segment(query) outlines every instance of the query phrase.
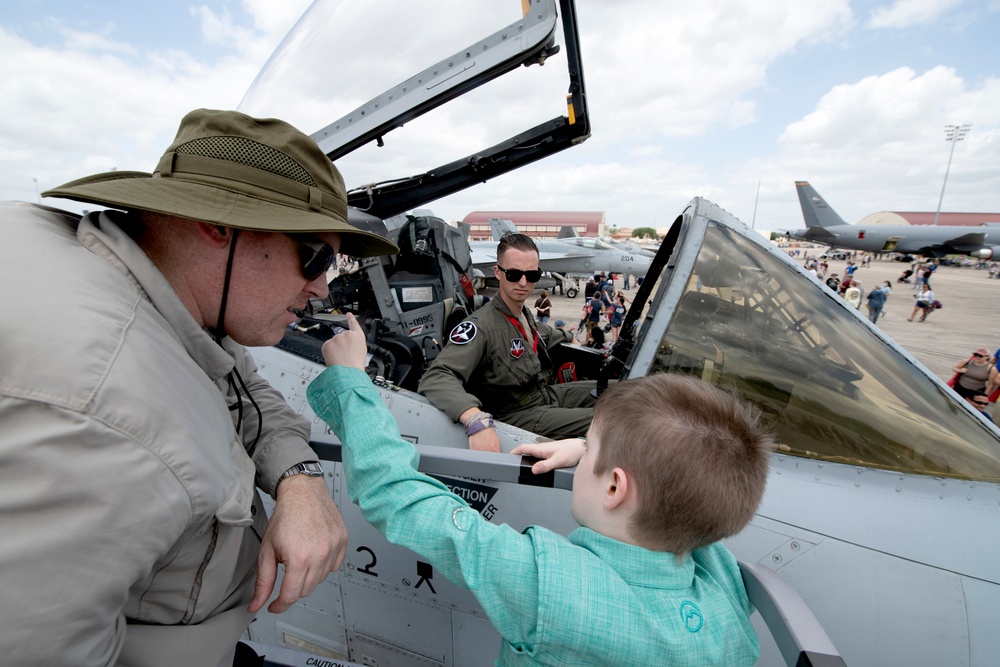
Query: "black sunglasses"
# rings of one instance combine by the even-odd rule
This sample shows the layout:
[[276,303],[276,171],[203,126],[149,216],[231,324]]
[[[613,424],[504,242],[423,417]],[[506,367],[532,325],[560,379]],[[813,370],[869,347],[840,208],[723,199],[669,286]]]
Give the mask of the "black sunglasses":
[[978,353],[973,353],[973,355],[971,356],[978,358],[983,358],[986,356]]
[[333,263],[336,258],[336,253],[332,247],[322,242],[293,235],[287,235],[298,244],[298,251],[302,274],[307,281],[312,281],[325,273]]
[[523,275],[526,279],[530,283],[535,283],[539,281],[542,275],[542,271],[540,269],[524,271],[517,269],[505,269],[497,265],[498,269],[503,272],[507,280],[514,283],[519,282]]

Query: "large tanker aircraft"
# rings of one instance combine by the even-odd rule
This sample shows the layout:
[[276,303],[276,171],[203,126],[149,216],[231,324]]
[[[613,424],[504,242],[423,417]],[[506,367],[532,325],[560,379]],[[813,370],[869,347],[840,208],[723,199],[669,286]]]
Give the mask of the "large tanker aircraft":
[[982,259],[1000,258],[1000,221],[976,226],[890,225],[849,225],[839,216],[808,182],[798,180],[795,184],[806,225],[805,229],[784,232],[785,236],[838,248],[874,252],[891,252],[932,257],[943,257],[950,254],[970,255]]

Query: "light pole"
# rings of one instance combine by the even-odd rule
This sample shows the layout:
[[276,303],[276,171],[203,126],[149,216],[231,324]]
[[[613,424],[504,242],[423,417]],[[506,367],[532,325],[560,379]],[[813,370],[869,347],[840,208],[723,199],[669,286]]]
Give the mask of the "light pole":
[[971,128],[971,124],[966,123],[961,125],[945,125],[946,138],[951,144],[950,152],[938,205],[933,224],[938,226],[938,221],[949,171],[956,143],[962,140]]

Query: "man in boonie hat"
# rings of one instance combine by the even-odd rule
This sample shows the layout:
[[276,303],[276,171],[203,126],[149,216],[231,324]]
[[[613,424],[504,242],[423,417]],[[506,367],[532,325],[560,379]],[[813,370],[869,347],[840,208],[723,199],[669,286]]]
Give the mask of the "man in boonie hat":
[[[153,173],[118,171],[78,179],[43,194],[111,208],[80,217],[57,209],[19,202],[1,203],[0,271],[5,272],[0,367],[0,566],[6,581],[0,608],[0,652],[9,663],[180,665],[231,665],[240,634],[273,593],[279,562],[285,566],[281,588],[268,610],[283,612],[343,563],[347,533],[309,444],[310,427],[259,374],[244,347],[276,344],[310,298],[328,296],[326,272],[338,252],[357,257],[395,253],[392,242],[348,225],[344,179],[311,138],[282,121],[203,109],[189,113]],[[277,499],[269,524],[255,486]]]

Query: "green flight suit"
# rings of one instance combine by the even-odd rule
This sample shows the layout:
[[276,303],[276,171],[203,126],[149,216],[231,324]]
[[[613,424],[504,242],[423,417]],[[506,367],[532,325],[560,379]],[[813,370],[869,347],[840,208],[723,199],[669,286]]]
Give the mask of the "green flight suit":
[[551,438],[564,438],[584,435],[592,421],[596,382],[586,381],[551,385],[547,383],[553,367],[548,351],[572,337],[570,333],[535,321],[528,308],[522,311],[532,330],[529,334],[511,320],[516,319],[501,298],[496,297],[460,323],[449,334],[449,342],[423,375],[417,390],[455,421],[469,408],[479,407],[493,414],[496,419]]

